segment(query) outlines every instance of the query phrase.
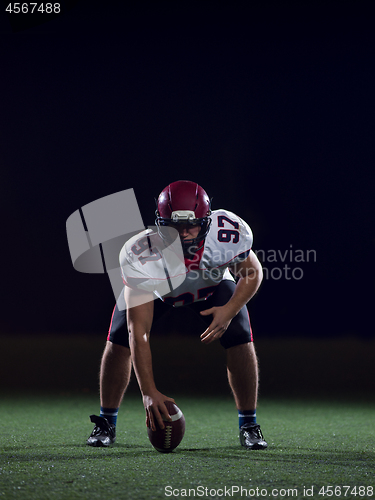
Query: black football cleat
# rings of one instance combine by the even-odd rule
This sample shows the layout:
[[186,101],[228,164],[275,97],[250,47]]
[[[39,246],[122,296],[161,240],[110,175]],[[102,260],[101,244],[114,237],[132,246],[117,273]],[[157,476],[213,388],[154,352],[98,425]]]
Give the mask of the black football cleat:
[[249,450],[261,450],[266,449],[268,445],[263,436],[259,424],[248,423],[241,426],[239,438],[240,438],[240,442],[242,446]]
[[94,415],[90,415],[90,421],[96,424],[90,436],[87,441],[87,445],[95,447],[108,447],[115,442],[116,438],[116,429],[115,425],[110,424],[106,418]]

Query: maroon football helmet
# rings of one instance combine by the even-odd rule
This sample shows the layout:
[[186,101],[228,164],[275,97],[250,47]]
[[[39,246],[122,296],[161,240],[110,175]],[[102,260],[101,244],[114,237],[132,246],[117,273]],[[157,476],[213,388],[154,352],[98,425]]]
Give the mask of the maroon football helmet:
[[201,229],[197,237],[193,240],[188,241],[189,246],[195,246],[205,238],[209,230],[211,222],[210,216],[211,212],[210,204],[210,200],[204,189],[196,183],[184,180],[186,181],[177,181],[170,184],[161,192],[157,200],[156,221],[156,225],[160,227],[178,224],[186,224],[199,225]]

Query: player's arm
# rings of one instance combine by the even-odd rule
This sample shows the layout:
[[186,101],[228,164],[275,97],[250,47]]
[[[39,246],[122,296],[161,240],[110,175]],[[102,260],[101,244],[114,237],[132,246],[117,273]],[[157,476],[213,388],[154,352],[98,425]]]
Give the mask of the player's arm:
[[216,307],[201,312],[202,315],[213,314],[213,321],[201,336],[202,343],[209,343],[221,337],[225,332],[234,316],[236,316],[243,306],[254,296],[260,285],[263,277],[262,268],[260,263],[254,252],[251,250],[247,259],[230,267],[230,269],[238,278],[234,293],[229,301],[224,306]]
[[158,391],[155,385],[152,367],[152,358],[149,340],[153,317],[154,303],[152,294],[140,294],[136,291],[125,286],[125,301],[127,305],[127,316],[129,335],[129,340],[133,366],[142,395],[144,405],[146,412],[146,425],[150,426],[152,430],[156,430],[156,422],[160,428],[164,428],[162,414],[169,420],[171,420],[164,402],[166,400],[175,401],[165,396]]

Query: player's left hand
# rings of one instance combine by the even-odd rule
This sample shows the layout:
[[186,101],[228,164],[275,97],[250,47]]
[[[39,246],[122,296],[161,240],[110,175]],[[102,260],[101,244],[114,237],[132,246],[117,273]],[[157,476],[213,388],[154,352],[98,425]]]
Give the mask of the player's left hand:
[[232,315],[225,306],[220,306],[216,307],[213,307],[209,309],[201,311],[200,314],[204,316],[213,315],[213,320],[207,329],[204,331],[200,337],[202,342],[207,344],[211,342],[220,338],[224,334],[228,327],[232,319]]

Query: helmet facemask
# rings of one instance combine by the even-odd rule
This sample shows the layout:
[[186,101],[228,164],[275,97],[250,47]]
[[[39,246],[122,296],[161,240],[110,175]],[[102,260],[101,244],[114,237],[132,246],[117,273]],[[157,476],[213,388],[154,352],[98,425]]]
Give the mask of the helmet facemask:
[[187,226],[200,226],[200,230],[196,238],[186,240],[181,238],[181,243],[184,255],[184,257],[190,260],[193,260],[195,254],[203,245],[204,240],[208,233],[211,223],[211,218],[207,216],[207,217],[196,219],[193,212],[189,211],[182,211],[172,212],[172,218],[164,218],[160,217],[159,213],[156,209],[156,218],[155,222],[158,228],[159,233],[163,240],[168,240],[168,232],[162,229],[166,227],[172,227],[178,230],[178,225],[183,224]]

